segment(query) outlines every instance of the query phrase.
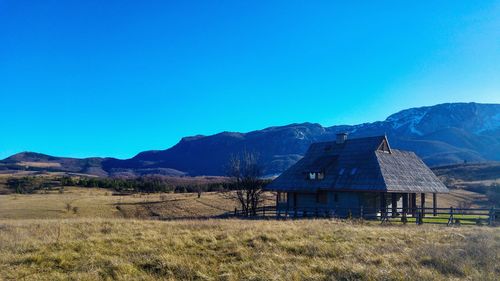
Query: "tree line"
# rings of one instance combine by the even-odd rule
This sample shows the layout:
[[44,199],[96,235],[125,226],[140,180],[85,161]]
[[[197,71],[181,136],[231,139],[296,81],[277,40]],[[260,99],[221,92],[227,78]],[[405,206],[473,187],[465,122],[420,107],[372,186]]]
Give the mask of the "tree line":
[[[190,193],[231,191],[242,187],[238,183],[233,181],[202,183],[190,183],[174,184],[167,178],[162,177],[146,176],[134,178],[107,178],[85,177],[71,177],[67,176],[55,178],[29,176],[25,177],[13,178],[7,180],[7,187],[16,193],[25,194],[32,193],[38,190],[47,190],[60,189],[66,186],[73,186],[91,188],[101,188],[110,189],[119,192],[144,193],[174,192],[175,193]],[[266,181],[262,180],[263,185]]]
[[73,186],[91,188],[101,188],[110,189],[122,193],[163,193],[167,192],[182,193],[198,193],[198,197],[203,192],[225,192],[228,197],[236,201],[246,215],[254,215],[258,206],[262,204],[263,185],[264,186],[271,181],[267,179],[262,179],[262,168],[260,167],[257,154],[246,152],[236,155],[232,155],[227,164],[226,169],[226,179],[219,182],[174,183],[166,177],[150,176],[145,176],[134,178],[110,178],[65,176],[56,178],[54,177],[41,177],[31,176],[16,178],[12,178],[7,181],[7,187],[17,193],[32,193],[38,190],[48,190],[59,189],[60,192],[64,192],[64,187],[69,186]]

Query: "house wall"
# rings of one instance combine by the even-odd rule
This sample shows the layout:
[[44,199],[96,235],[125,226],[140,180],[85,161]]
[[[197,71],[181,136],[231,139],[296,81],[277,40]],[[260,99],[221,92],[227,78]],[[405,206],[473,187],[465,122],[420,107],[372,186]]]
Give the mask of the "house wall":
[[[363,206],[368,212],[372,212],[375,210],[379,211],[380,207],[380,193],[370,192],[366,192],[364,193],[360,193],[360,206]],[[390,199],[390,198],[391,197],[387,198]]]
[[[317,202],[317,193],[309,193],[299,192],[295,193],[291,192],[288,193],[288,203],[278,205],[278,208],[283,210],[288,208],[288,210],[300,209],[313,210],[317,209],[322,210],[328,209],[332,210],[336,210],[337,214],[344,215],[350,211],[354,213],[359,211],[363,198],[364,198],[362,193],[350,192],[335,192],[327,191],[327,202],[323,203]],[[372,200],[374,205],[377,200]]]
[[[361,212],[361,207],[363,207],[363,216],[375,216],[380,215],[381,201],[381,193],[377,192],[337,192],[327,191],[327,200],[326,203],[318,202],[318,195],[315,193],[295,192],[287,192],[287,202],[277,205],[278,210],[292,212],[296,209],[301,214],[304,212],[318,212],[334,211],[334,215],[346,216],[350,213],[354,216],[359,216]],[[389,212],[392,206],[392,198],[391,193],[385,193],[386,203],[386,207]],[[397,194],[398,213],[402,207],[402,194]]]
[[316,194],[314,193],[301,193],[296,197],[297,199],[297,206],[300,207],[306,207],[314,208],[319,206],[318,202],[317,204],[316,201]]
[[[359,208],[360,206],[360,195],[359,193],[351,192],[331,192],[331,200],[329,206],[336,208],[342,209],[347,208]],[[335,194],[337,194],[337,201],[335,201]]]

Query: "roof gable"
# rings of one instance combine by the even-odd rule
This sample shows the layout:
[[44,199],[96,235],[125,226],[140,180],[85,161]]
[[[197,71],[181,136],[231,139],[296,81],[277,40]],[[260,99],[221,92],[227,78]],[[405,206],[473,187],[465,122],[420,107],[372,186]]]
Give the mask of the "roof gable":
[[382,141],[378,148],[377,147],[377,151],[381,151],[389,153],[391,153],[391,149],[387,139],[386,136]]

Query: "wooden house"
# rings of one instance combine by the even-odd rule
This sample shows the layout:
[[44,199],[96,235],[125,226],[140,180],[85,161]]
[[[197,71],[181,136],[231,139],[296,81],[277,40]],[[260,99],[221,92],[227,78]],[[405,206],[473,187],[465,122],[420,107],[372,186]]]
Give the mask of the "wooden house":
[[[326,213],[343,216],[360,214],[378,216],[389,213],[394,217],[402,213],[415,216],[415,210],[425,205],[425,194],[432,194],[434,213],[437,205],[437,193],[448,193],[447,188],[414,152],[392,149],[386,136],[382,136],[348,139],[346,134],[338,134],[336,141],[316,143],[312,144],[303,158],[270,183],[264,189],[277,192],[276,207],[279,214],[295,215],[301,216]],[[417,195],[420,199],[417,207]]]

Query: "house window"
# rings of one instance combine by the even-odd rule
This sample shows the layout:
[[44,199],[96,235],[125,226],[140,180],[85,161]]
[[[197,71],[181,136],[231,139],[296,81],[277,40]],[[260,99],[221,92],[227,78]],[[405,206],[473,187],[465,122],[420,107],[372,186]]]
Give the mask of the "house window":
[[317,203],[322,204],[327,204],[328,202],[328,193],[325,191],[318,191],[317,196]]
[[354,168],[352,169],[350,174],[353,175],[355,175],[356,171],[357,173],[357,168]]
[[323,172],[309,172],[308,175],[308,179],[311,180],[320,180],[324,179],[324,175],[325,176]]
[[287,203],[287,193],[284,193],[278,192],[278,203]]
[[346,169],[342,168],[339,170],[339,175],[343,175],[345,170]]

